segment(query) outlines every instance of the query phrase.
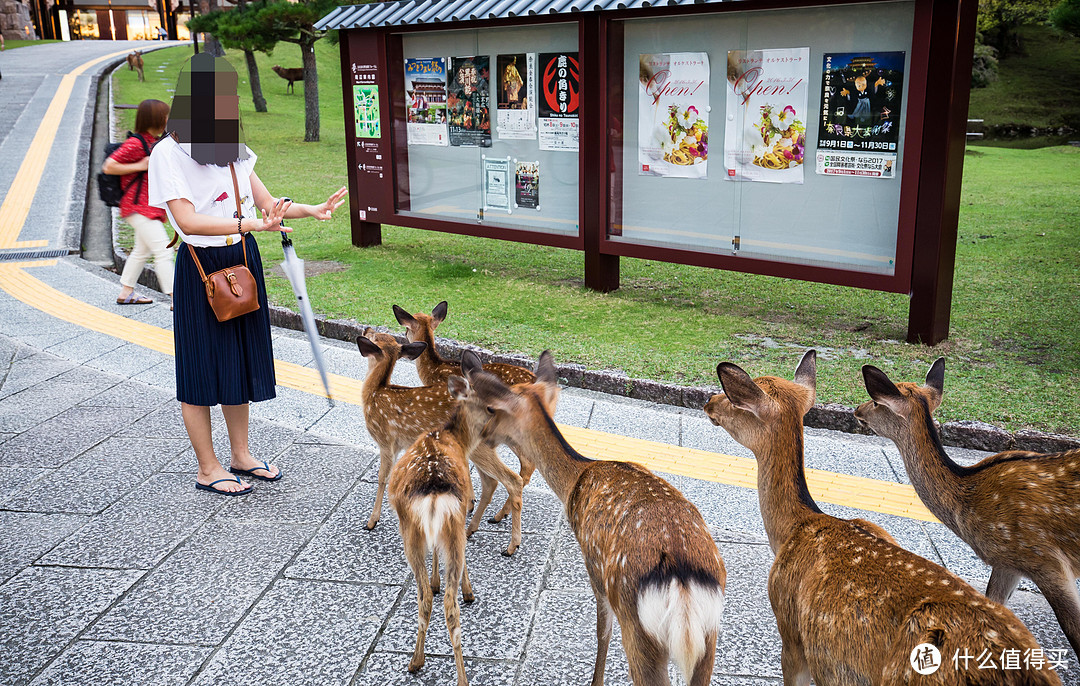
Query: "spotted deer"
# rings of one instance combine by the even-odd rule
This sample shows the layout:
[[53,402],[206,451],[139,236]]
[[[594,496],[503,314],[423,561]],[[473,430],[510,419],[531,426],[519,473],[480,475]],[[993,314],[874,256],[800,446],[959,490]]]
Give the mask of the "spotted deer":
[[775,559],[768,578],[768,592],[782,641],[781,664],[784,684],[806,686],[811,682],[833,686],[922,684],[912,662],[926,643],[939,650],[939,668],[926,682],[938,684],[1060,684],[1055,671],[978,669],[975,663],[953,662],[953,656],[986,650],[999,658],[1005,650],[1039,650],[1036,640],[1007,608],[986,598],[949,571],[900,547],[883,528],[863,519],[844,520],[822,513],[810,495],[804,475],[803,417],[814,405],[816,392],[816,352],[806,352],[791,381],[768,375],[754,379],[733,363],[723,362],[716,368],[723,392],[712,397],[704,409],[710,419],[756,455],[760,512]]
[[583,457],[567,443],[550,416],[558,394],[557,377],[550,352],[544,352],[539,359],[535,383],[509,387],[489,372],[465,370],[474,393],[466,402],[483,406],[491,416],[481,435],[487,442],[508,444],[517,454],[532,460],[564,505],[566,516],[579,544],[596,601],[598,646],[592,684],[602,686],[614,618],[618,618],[633,683],[637,686],[669,685],[667,665],[673,659],[691,686],[708,684],[713,670],[716,643],[724,602],[726,575],[723,560],[699,511],[675,488],[640,465],[630,462],[596,461]]
[[[432,385],[446,382],[451,375],[462,373],[458,363],[443,359],[436,350],[434,331],[445,319],[448,309],[447,301],[441,301],[429,315],[422,313],[411,314],[395,304],[393,310],[397,321],[406,328],[407,339],[411,342],[427,342],[427,348],[416,360],[417,371],[423,384]],[[483,365],[484,370],[495,375],[508,385],[535,382],[535,376],[530,370],[514,365],[502,363],[488,363]],[[530,482],[535,466],[525,458],[518,456],[520,467],[519,473],[525,486]],[[473,521],[477,527],[490,500],[482,495]],[[499,523],[511,510],[511,501],[509,497],[498,513],[488,521]]]
[[985,594],[993,601],[1007,603],[1022,576],[1029,578],[1038,586],[1051,606],[1074,651],[1080,656],[1080,603],[1075,582],[1080,572],[1080,508],[1075,491],[1080,480],[1080,450],[1048,454],[1012,450],[992,455],[969,467],[958,465],[946,454],[932,416],[943,397],[945,363],[943,357],[933,363],[922,386],[906,382],[894,384],[884,372],[870,364],[863,367],[864,384],[872,400],[857,407],[855,417],[880,435],[895,441],[914,489],[930,511],[993,568]]
[[[377,492],[373,511],[367,525],[368,530],[375,528],[381,514],[382,500],[388,476],[397,456],[423,434],[444,424],[453,412],[455,402],[444,383],[413,388],[390,384],[392,371],[399,358],[416,359],[423,351],[427,343],[415,342],[401,345],[391,335],[377,332],[369,328],[356,340],[360,351],[370,361],[362,391],[362,404],[367,430],[379,446],[380,460]],[[467,455],[477,468],[484,491],[489,499],[497,483],[502,483],[510,495],[513,522],[510,543],[503,554],[509,557],[518,549],[521,539],[521,478],[506,466],[490,446],[479,444]],[[471,536],[480,525],[474,516],[475,526],[470,525],[466,536]],[[472,500],[471,480],[468,485],[468,501]]]
[[[416,579],[418,596],[418,630],[416,646],[408,667],[409,672],[417,672],[425,664],[424,646],[432,608],[433,596],[440,588],[439,561],[441,555],[445,566],[444,613],[456,664],[458,686],[467,686],[461,643],[460,613],[457,598],[459,585],[465,602],[473,602],[474,598],[465,561],[467,503],[471,492],[467,455],[474,446],[488,417],[484,408],[464,403],[472,390],[461,376],[451,376],[448,381],[449,394],[459,402],[442,428],[427,432],[415,441],[391,470],[389,478],[389,499],[397,514],[406,557]],[[463,357],[463,366],[480,368],[480,359],[468,351]],[[426,557],[429,551],[432,555],[432,569],[429,583],[426,567]]]

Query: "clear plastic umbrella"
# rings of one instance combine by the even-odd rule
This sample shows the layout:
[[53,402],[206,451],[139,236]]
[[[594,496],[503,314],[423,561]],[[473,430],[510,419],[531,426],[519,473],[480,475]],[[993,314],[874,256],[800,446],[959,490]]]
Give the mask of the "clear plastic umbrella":
[[304,261],[297,256],[291,240],[287,232],[281,232],[284,261],[281,265],[282,270],[289,281],[296,296],[305,331],[313,352],[315,365],[320,375],[330,406],[335,406],[330,389],[328,376],[318,341],[319,337],[313,312],[307,295],[304,268]]

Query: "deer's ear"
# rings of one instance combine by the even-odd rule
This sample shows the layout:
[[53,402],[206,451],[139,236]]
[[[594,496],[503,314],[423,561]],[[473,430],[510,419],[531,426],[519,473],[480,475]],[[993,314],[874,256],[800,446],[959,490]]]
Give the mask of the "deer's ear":
[[869,395],[874,402],[886,406],[895,414],[902,417],[907,417],[907,400],[896,386],[883,371],[872,365],[864,365],[862,369],[864,380],[864,384]]
[[393,305],[393,312],[398,323],[411,329],[414,326],[419,322],[409,313],[398,305]]
[[554,385],[558,385],[558,378],[554,363],[553,356],[550,350],[546,350],[541,353],[538,361],[535,374],[537,378],[537,382]]
[[771,400],[744,370],[731,362],[721,362],[717,368],[717,374],[724,392],[732,405],[760,416],[764,409],[771,404]]
[[470,387],[468,382],[465,378],[455,375],[451,375],[448,379],[448,389],[451,396],[456,400],[462,401],[468,398],[470,394]]
[[422,354],[427,347],[427,343],[420,341],[416,342],[410,343],[401,346],[401,356],[413,361]]
[[945,366],[945,361],[944,357],[940,357],[933,363],[926,376],[924,388],[929,391],[930,411],[933,412],[940,406],[943,394],[943,390]]
[[432,317],[434,326],[437,327],[446,317],[448,308],[448,304],[446,301],[442,301],[432,311]]
[[465,350],[462,355],[461,360],[461,368],[467,377],[478,372],[482,371],[482,363],[478,355],[474,352],[470,350]]
[[[811,408],[816,398],[816,350],[810,349],[805,353],[796,369],[793,379],[796,383],[811,391],[810,402]],[[810,411],[808,407],[806,411]]]
[[371,356],[377,358],[383,354],[382,350],[372,341],[364,335],[357,337],[356,342],[361,353],[366,356]]

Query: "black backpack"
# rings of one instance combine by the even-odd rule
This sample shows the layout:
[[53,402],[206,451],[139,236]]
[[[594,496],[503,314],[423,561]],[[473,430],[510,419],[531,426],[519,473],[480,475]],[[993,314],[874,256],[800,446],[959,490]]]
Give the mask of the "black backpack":
[[[126,188],[121,185],[121,176],[107,174],[99,171],[97,178],[99,197],[108,207],[119,207],[122,198],[135,180],[131,180]],[[111,156],[125,141],[107,144],[105,148],[105,159]],[[144,138],[140,135],[129,131],[126,138],[137,137],[142,144],[147,157],[151,151]],[[137,177],[137,181],[140,185],[136,192],[136,200],[141,192],[141,186],[147,172],[140,172]]]

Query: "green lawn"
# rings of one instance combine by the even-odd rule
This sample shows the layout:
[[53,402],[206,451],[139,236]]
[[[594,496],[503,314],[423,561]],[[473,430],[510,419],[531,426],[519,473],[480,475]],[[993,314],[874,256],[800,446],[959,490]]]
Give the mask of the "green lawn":
[[11,39],[5,41],[5,50],[10,50],[35,45],[41,44],[61,42],[60,40],[33,40]]
[[[582,284],[582,256],[579,252],[385,226],[383,246],[363,250],[350,246],[348,217],[343,213],[329,223],[296,220],[294,238],[301,258],[339,262],[345,269],[308,278],[314,310],[327,316],[395,326],[392,303],[416,312],[448,299],[450,313],[439,334],[493,349],[536,354],[549,347],[559,361],[579,362],[591,368],[619,368],[634,376],[695,385],[716,385],[715,364],[731,359],[752,373],[790,375],[807,346],[820,351],[818,401],[854,405],[866,399],[859,369],[869,361],[899,380],[920,380],[935,357],[947,357],[946,399],[937,416],[942,419],[979,419],[1011,429],[1027,427],[1080,435],[1080,261],[1076,228],[1080,223],[1080,148],[1057,147],[1031,151],[981,147],[966,158],[951,338],[933,349],[906,344],[907,296],[623,258],[621,290],[606,295],[588,291]],[[322,143],[303,143],[303,95],[285,95],[285,82],[270,71],[271,65],[299,66],[296,46],[282,45],[272,57],[258,56],[270,113],[253,113],[241,54],[229,54],[242,77],[242,115],[250,146],[261,156],[257,170],[272,192],[315,203],[345,182],[344,134],[337,47],[319,42],[317,50],[321,77]],[[127,69],[116,72],[117,102],[136,103],[146,96],[169,100],[186,47],[145,54],[147,83],[139,83]],[[268,269],[268,287],[272,301],[287,306],[294,302],[288,283]],[[268,266],[280,260],[277,241],[269,235],[260,240]]]

